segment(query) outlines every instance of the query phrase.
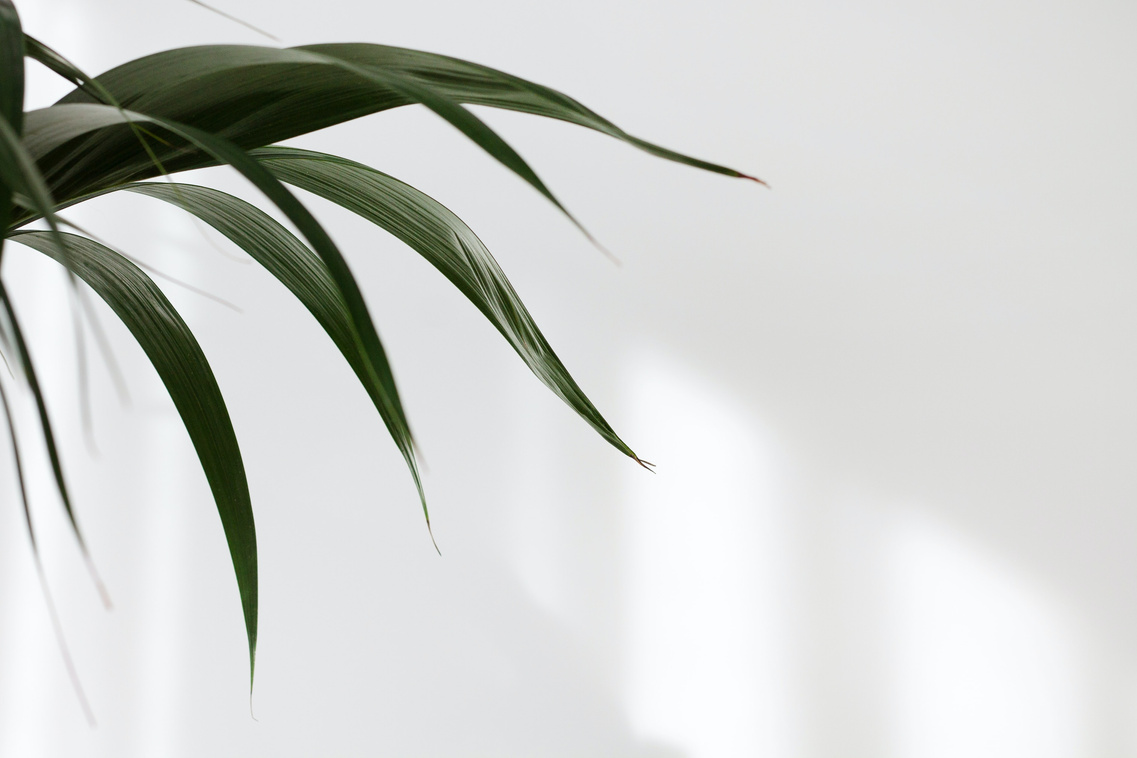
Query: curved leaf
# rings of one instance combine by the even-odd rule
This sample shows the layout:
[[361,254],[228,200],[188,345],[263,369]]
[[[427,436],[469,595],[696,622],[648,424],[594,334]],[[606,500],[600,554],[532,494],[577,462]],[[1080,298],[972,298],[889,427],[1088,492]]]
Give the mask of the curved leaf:
[[[23,38],[20,21],[14,5],[8,0],[0,0],[0,114],[10,125],[17,136],[22,132],[24,91]],[[12,197],[15,188],[6,180],[0,179],[0,235],[5,233],[13,216]],[[0,237],[0,257],[4,240]]]
[[[134,60],[98,77],[98,82],[126,108],[153,116],[171,119],[218,135],[244,148],[259,147],[364,115],[415,102],[416,98],[406,87],[420,87],[452,102],[486,105],[560,119],[600,131],[664,158],[735,177],[747,176],[730,168],[692,158],[635,138],[565,95],[490,68],[439,55],[379,45],[315,45],[284,50],[251,46],[208,46],[176,49]],[[62,198],[76,197],[102,186],[156,175],[152,163],[121,129],[69,140],[38,140],[32,149],[56,194]],[[171,172],[210,164],[210,156],[179,146],[162,146],[158,152],[163,164]],[[55,107],[29,113],[29,133],[49,129]],[[78,89],[61,100],[60,104],[97,103],[99,98]],[[386,84],[359,76],[359,68],[387,78]]]
[[83,90],[93,98],[95,102],[111,104],[103,93],[99,93],[96,87],[89,86],[88,82],[89,78],[84,74],[62,55],[31,35],[24,34],[25,54],[29,57],[39,62],[50,70]]
[[453,283],[501,333],[539,379],[587,421],[604,438],[623,453],[639,461],[635,454],[618,436],[580,388],[546,340],[489,250],[469,227],[440,203],[409,185],[365,165],[336,156],[292,148],[272,147],[255,150],[250,154],[283,181],[313,193],[354,212],[390,232],[418,252]]
[[9,123],[17,134],[22,133],[23,119],[25,77],[24,72],[24,49],[23,34],[19,17],[11,0],[0,0],[0,113]]
[[[413,440],[386,355],[359,288],[344,258],[325,231],[303,204],[268,171],[239,147],[228,141],[197,129],[163,119],[148,118],[153,122],[189,141],[221,162],[229,164],[243,175],[268,197],[302,233],[325,264],[343,299],[352,320],[353,336],[365,359],[365,368],[385,391],[380,398],[385,407],[384,419],[390,419],[388,428],[418,482],[417,466],[414,456]],[[424,499],[424,513],[429,531],[430,523]]]
[[43,231],[15,232],[10,239],[42,252],[64,265],[85,282],[106,302],[131,332],[156,369],[180,415],[198,455],[214,497],[223,526],[239,586],[249,646],[251,678],[255,661],[257,631],[258,597],[256,536],[251,503],[241,455],[224,401],[208,363],[191,331],[161,291],[141,269],[113,250],[84,237],[67,233],[68,254],[61,253],[56,236]]
[[[138,123],[151,123],[161,127],[181,143],[182,148],[207,154],[212,162],[230,164],[266,195],[301,232],[324,263],[337,287],[351,316],[354,336],[364,357],[366,370],[374,374],[374,380],[385,388],[386,418],[392,419],[392,433],[408,464],[413,466],[413,441],[386,356],[358,286],[339,250],[323,228],[303,205],[269,172],[237,145],[224,138],[169,119],[141,114],[105,105],[88,104],[48,108],[57,116],[66,111],[64,118],[53,121],[53,129],[81,130],[92,124],[129,126]],[[99,194],[114,187],[102,187],[89,195]]]
[[400,420],[391,415],[391,409],[399,405],[399,397],[389,395],[392,388],[376,380],[376,376],[367,370],[367,359],[360,350],[347,306],[325,264],[288,230],[264,212],[243,200],[211,188],[185,184],[139,183],[127,185],[123,189],[163,200],[190,212],[220,232],[248,253],[292,292],[317,320],[342,353],[370,397],[408,464],[425,513],[427,508],[425,495],[411,446],[400,444]]
[[303,46],[294,49],[316,52],[356,64],[399,70],[436,88],[442,93],[459,102],[505,109],[561,120],[591,129],[625,142],[660,158],[736,178],[757,179],[731,168],[689,156],[654,144],[631,135],[574,99],[556,90],[486,66],[443,55],[402,48],[362,43],[337,43]]
[[[5,341],[11,343],[19,363],[34,398],[54,479],[71,526],[88,565],[92,566],[86,544],[78,525],[63,472],[61,460],[58,451],[52,426],[35,368],[12,303],[2,282],[0,282],[0,306],[3,310]],[[58,245],[60,236],[58,232],[42,233],[53,237]],[[100,586],[100,592],[105,592],[96,576],[95,580]]]
[[[552,193],[520,155],[482,121],[454,100],[432,87],[396,71],[373,66],[364,66],[313,51],[291,50],[270,50],[269,56],[278,64],[329,66],[382,91],[393,92],[411,102],[421,103],[461,131],[474,142],[541,193],[587,234],[585,230]],[[92,80],[56,54],[46,59],[67,78],[85,84],[82,90],[97,102],[109,102],[121,108],[121,103],[97,80]],[[83,159],[87,161],[98,144],[97,135],[93,135],[84,142]],[[153,166],[162,169],[162,161],[141,138],[139,143],[147,153]],[[38,130],[32,142],[33,149],[44,150]],[[137,112],[161,117],[163,113],[150,113],[132,107]],[[98,177],[100,172],[96,170],[93,176]],[[175,119],[183,124],[185,119]],[[36,48],[37,53],[46,52]]]

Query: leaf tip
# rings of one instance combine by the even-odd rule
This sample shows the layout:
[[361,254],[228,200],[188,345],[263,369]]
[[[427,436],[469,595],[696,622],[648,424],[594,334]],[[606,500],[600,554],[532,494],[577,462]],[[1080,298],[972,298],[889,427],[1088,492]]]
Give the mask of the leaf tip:
[[752,181],[770,189],[770,185],[765,181],[757,177],[740,173],[737,175],[741,178]]
[[428,534],[431,540],[433,546],[439,556],[441,556],[441,552],[436,540],[433,534],[433,531],[428,518],[427,523]]
[[91,557],[84,545],[83,554],[88,571],[99,595],[105,610],[109,611],[113,610],[114,606],[108,590],[104,582],[99,574]]

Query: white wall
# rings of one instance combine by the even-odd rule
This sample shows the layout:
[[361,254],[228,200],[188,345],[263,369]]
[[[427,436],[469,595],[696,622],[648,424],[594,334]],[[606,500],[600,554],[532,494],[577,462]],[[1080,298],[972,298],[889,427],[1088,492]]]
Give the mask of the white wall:
[[[365,396],[320,330],[264,273],[216,250],[188,220],[141,198],[104,201],[72,215],[132,253],[239,305],[240,314],[177,288],[167,288],[210,356],[240,437],[256,509],[261,561],[261,639],[251,718],[240,608],[218,520],[191,447],[150,367],[109,316],[103,320],[130,383],[131,408],[121,408],[102,362],[92,368],[97,459],[86,449],[78,419],[73,342],[61,275],[28,251],[10,250],[3,273],[32,329],[84,530],[116,606],[102,610],[39,463],[31,476],[47,574],[98,728],[87,727],[56,649],[12,486],[0,498],[0,756],[897,756],[1137,756],[1137,477],[1137,360],[1136,10],[1130,4],[961,0],[951,4],[670,2],[294,4],[224,0],[224,9],[273,31],[286,43],[363,40],[430,49],[486,63],[567,91],[637,135],[763,176],[772,190],[662,162],[578,128],[510,114],[483,112],[624,265],[614,267],[542,199],[429,114],[403,108],[299,141],[364,161],[432,193],[468,221],[494,251],[561,356],[620,433],[659,469],[653,477],[619,456],[539,385],[473,308],[410,251],[340,211],[313,201],[360,278],[393,361],[428,468],[426,482],[442,558],[433,553],[407,475]],[[25,27],[93,71],[172,45],[264,40],[187,2],[23,0]],[[66,89],[35,71],[28,106],[47,105]],[[198,179],[256,196],[215,170]]]

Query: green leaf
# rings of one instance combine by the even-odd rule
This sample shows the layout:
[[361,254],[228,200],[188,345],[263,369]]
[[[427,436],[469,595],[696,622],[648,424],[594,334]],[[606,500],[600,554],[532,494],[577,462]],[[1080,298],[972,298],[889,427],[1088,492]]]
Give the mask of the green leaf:
[[[274,53],[276,61],[296,64],[325,65],[340,69],[382,91],[393,91],[413,102],[421,103],[457,128],[496,159],[540,192],[580,227],[579,223],[568,212],[520,155],[483,122],[452,99],[431,87],[394,71],[371,66],[359,66],[347,61],[313,52],[294,50],[279,50]],[[97,81],[87,82],[97,91],[96,96],[97,101],[119,103]],[[87,81],[87,77],[68,63],[64,74],[73,79]],[[55,66],[60,67],[62,58],[57,55],[50,59]],[[150,160],[160,166],[160,159],[156,160],[152,156]]]
[[[305,207],[270,173],[238,146],[224,138],[166,118],[145,115],[104,105],[53,106],[49,132],[83,133],[95,124],[105,127],[148,122],[162,127],[177,138],[183,151],[189,146],[209,156],[211,162],[229,164],[243,175],[267,196],[300,231],[326,266],[350,313],[354,330],[353,335],[366,359],[365,368],[384,389],[385,417],[392,419],[391,429],[397,445],[409,463],[413,460],[413,441],[386,356],[358,286],[340,252],[325,231]],[[100,193],[117,185],[118,181],[92,191],[88,196]]]
[[30,504],[25,479],[17,432],[6,391],[0,381],[0,401],[9,430],[18,487],[26,527],[39,580],[62,658],[78,700],[90,727],[96,727],[96,721],[88,700],[84,692],[63,633],[62,625],[48,585],[39,550],[38,543],[30,511]]
[[[300,300],[331,338],[349,364],[368,394],[396,443],[400,441],[400,420],[392,416],[391,409],[399,405],[398,397],[389,395],[391,388],[376,380],[375,374],[367,370],[367,358],[361,351],[354,331],[351,315],[336,284],[323,261],[288,230],[263,211],[240,199],[211,188],[184,184],[140,183],[127,185],[123,189],[163,200],[192,213],[227,237],[262,265]],[[410,445],[399,445],[409,468],[426,514],[426,500],[416,463]]]
[[110,105],[100,92],[93,88],[89,88],[88,77],[65,58],[29,34],[24,34],[24,52],[27,57],[38,61],[50,70],[87,93],[98,102],[105,102]]
[[[344,301],[352,320],[354,338],[364,357],[366,369],[384,390],[380,400],[385,406],[384,420],[390,419],[388,429],[418,481],[412,437],[387,358],[359,288],[344,258],[323,228],[303,205],[269,172],[240,148],[225,140],[197,129],[163,119],[151,118],[154,123],[159,124],[213,156],[216,160],[231,165],[266,195],[302,233],[322,260]],[[424,500],[424,513],[429,531],[430,523]]]
[[[41,388],[29,350],[12,303],[2,282],[0,282],[0,303],[6,323],[4,330],[14,349],[18,362],[34,398],[55,482],[70,523],[85,558],[90,566],[89,554],[86,544],[78,525],[66,483],[52,425]],[[59,232],[45,232],[58,240]]]
[[[14,193],[20,193],[23,198],[21,202],[29,202],[31,210],[47,221],[53,233],[59,235],[59,221],[55,213],[56,203],[39,169],[26,148],[25,144],[7,119],[0,114],[0,182]],[[58,238],[62,249],[66,248],[62,238]]]
[[489,250],[468,226],[444,206],[413,187],[365,165],[335,156],[292,148],[272,147],[255,150],[250,154],[283,181],[313,193],[354,212],[390,232],[420,254],[452,282],[500,332],[538,378],[588,422],[603,437],[624,454],[639,460],[584,394],[550,346]]
[[17,134],[22,133],[23,125],[24,91],[25,84],[24,67],[24,48],[23,35],[19,17],[11,0],[0,0],[0,113],[9,123]]
[[[4,185],[0,200],[0,227],[7,238],[8,223],[12,216],[11,200],[17,192],[49,225],[50,231],[63,255],[68,253],[67,245],[59,230],[59,221],[55,213],[56,203],[43,177],[21,138],[24,122],[23,104],[25,39],[14,6],[7,0],[0,0],[0,182]],[[7,293],[3,292],[3,303],[16,353],[35,400],[55,481],[69,520],[94,579],[106,601],[105,590],[96,574],[75,516],[42,392],[14,310]]]
[[[172,50],[132,61],[97,78],[124,108],[209,131],[244,148],[259,147],[375,112],[410,104],[424,91],[456,103],[481,104],[565,120],[603,132],[664,158],[735,177],[746,176],[732,169],[685,156],[635,138],[563,94],[492,69],[445,56],[378,45],[321,45],[283,50],[250,46],[207,46]],[[29,113],[29,145],[57,196],[66,200],[117,183],[155,176],[153,163],[124,130],[111,128],[87,135],[51,125],[62,115],[54,107]],[[172,172],[211,164],[215,160],[203,151],[186,150],[183,144],[156,147],[163,165]],[[99,98],[78,89],[61,100],[61,104],[97,103]],[[480,130],[471,120],[464,126],[468,133]],[[42,129],[53,133],[49,139],[35,135]],[[369,71],[375,78],[360,77],[360,70]]]
[[196,450],[216,502],[231,555],[240,592],[249,645],[251,679],[255,662],[258,603],[256,535],[250,498],[240,451],[225,404],[209,365],[194,336],[164,294],[144,272],[121,255],[95,241],[67,233],[67,255],[62,253],[56,236],[46,232],[15,232],[10,239],[39,251],[61,263],[89,285],[125,324],[151,361],[172,398]]
[[[24,145],[7,119],[0,114],[0,181],[14,193],[19,193],[47,222],[50,229],[47,233],[53,236],[62,255],[68,255],[68,243],[59,229],[59,222],[55,210],[55,202],[43,178]],[[15,339],[16,352],[36,401],[55,481],[70,522],[89,566],[93,568],[86,545],[78,526],[66,484],[46,407],[30,355],[27,350],[13,307],[5,292],[3,300]],[[96,583],[102,585],[93,573]]]
[[[24,75],[23,56],[23,38],[20,21],[14,5],[8,0],[0,0],[0,114],[8,123],[18,138],[23,128]],[[0,256],[2,256],[3,235],[13,217],[12,198],[16,188],[4,177],[0,176]]]
[[494,158],[529,184],[559,209],[591,240],[592,236],[584,228],[553,194],[535,172],[512,147],[487,125],[459,103],[437,89],[393,70],[369,65],[359,65],[334,57],[313,53],[367,79],[380,86],[389,88],[413,102],[420,103],[455,127]]
[[[124,116],[122,105],[99,82],[88,75],[56,51],[29,35],[25,35],[26,52],[28,56],[40,62],[56,74],[73,83],[99,103],[113,106]],[[151,146],[147,141],[147,135],[139,125],[130,119],[126,119],[131,132],[138,144],[149,160],[152,167],[159,174],[164,175],[168,173]]]
[[18,437],[7,394],[2,381],[0,381],[0,400],[9,430],[10,442],[12,447],[17,484],[30,543],[35,558],[38,564],[39,558],[38,544],[30,511],[30,502],[28,497]]
[[731,168],[682,154],[633,136],[572,98],[558,91],[491,68],[452,57],[402,48],[362,43],[338,43],[303,46],[294,49],[312,51],[359,65],[369,65],[401,71],[436,88],[443,94],[459,102],[494,107],[561,120],[591,129],[628,143],[657,157],[732,177],[761,181]]

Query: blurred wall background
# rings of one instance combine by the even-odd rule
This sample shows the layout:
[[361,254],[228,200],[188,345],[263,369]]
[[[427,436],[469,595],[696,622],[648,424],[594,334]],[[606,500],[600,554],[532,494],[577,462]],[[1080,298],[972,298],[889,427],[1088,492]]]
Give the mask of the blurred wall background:
[[[1118,2],[791,3],[478,2],[270,4],[261,0],[224,0],[224,10],[274,32],[285,44],[373,40],[481,61],[568,92],[638,136],[765,177],[772,191],[662,162],[570,125],[481,110],[624,265],[614,267],[544,201],[430,114],[408,107],[299,140],[374,165],[434,195],[465,219],[493,250],[560,354],[611,423],[659,472],[650,476],[612,450],[538,384],[475,309],[412,252],[361,221],[312,200],[359,276],[390,354],[428,469],[426,483],[442,557],[433,553],[406,471],[364,394],[319,328],[268,276],[177,212],[139,197],[99,200],[72,217],[150,264],[239,305],[240,314],[178,287],[165,288],[199,336],[229,403],[255,498],[261,560],[261,636],[251,716],[240,608],[218,519],[189,441],[147,360],[106,312],[103,319],[129,383],[130,407],[122,408],[104,364],[92,358],[95,456],[81,433],[73,336],[62,274],[27,250],[10,249],[4,265],[45,379],[82,525],[116,607],[102,610],[39,460],[30,473],[46,571],[98,728],[87,728],[56,648],[12,485],[6,485],[0,519],[0,756],[631,756],[647,758],[890,756],[1137,756],[1137,433],[1137,213],[1136,7]],[[267,41],[188,2],[23,0],[25,27],[93,72],[172,45]],[[40,69],[30,72],[29,108],[51,103],[67,89]],[[213,170],[201,179],[254,198],[238,179]]]

